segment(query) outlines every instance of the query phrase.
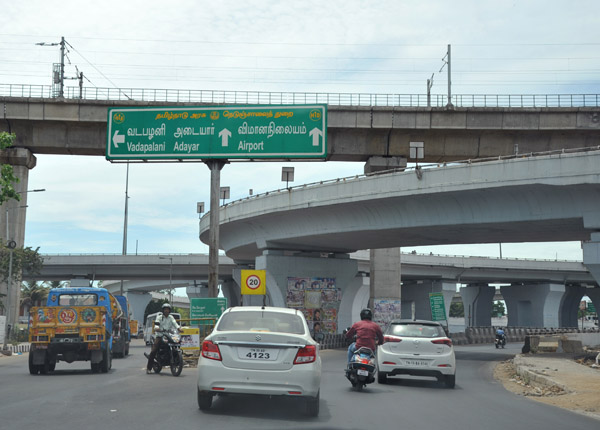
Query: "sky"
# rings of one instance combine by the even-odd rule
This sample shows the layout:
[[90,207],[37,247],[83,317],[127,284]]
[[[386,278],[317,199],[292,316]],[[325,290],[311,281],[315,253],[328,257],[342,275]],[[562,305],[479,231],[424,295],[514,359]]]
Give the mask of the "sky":
[[[447,46],[451,45],[452,94],[599,94],[600,40],[597,24],[600,10],[600,1],[458,1],[299,1],[111,1],[96,2],[31,0],[19,2],[0,0],[3,26],[0,30],[0,96],[12,85],[51,85],[53,63],[59,62],[59,47],[47,45],[65,38],[68,48],[65,75],[72,78],[82,71],[85,89],[121,88],[363,94],[407,94],[425,96],[428,78],[433,81],[431,92],[435,95],[447,95]],[[37,155],[37,166],[30,172],[28,189],[46,188],[45,192],[28,195],[26,245],[40,248],[41,253],[122,253],[123,240],[126,164],[112,164],[102,157]],[[196,202],[209,202],[210,171],[203,163],[130,164],[127,253],[206,253],[209,249],[199,241]],[[363,173],[363,163],[319,162],[286,163],[272,162],[237,162],[226,165],[221,174],[221,186],[231,186],[231,200],[286,186],[281,180],[281,166],[295,166],[295,185]],[[501,244],[504,258],[583,259],[580,242],[533,244]],[[500,244],[409,248],[402,251],[499,257]],[[67,87],[77,87],[77,80],[66,80]]]

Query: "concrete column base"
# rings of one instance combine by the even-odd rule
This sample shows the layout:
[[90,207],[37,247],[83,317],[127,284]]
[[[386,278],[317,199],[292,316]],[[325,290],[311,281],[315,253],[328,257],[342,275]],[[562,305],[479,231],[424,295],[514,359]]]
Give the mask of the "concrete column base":
[[[287,307],[288,299],[288,283],[295,283],[295,278],[310,279],[314,278],[325,279],[331,279],[337,289],[341,289],[341,302],[336,310],[337,320],[337,333],[341,333],[344,328],[352,324],[353,320],[358,319],[359,315],[352,315],[357,297],[361,297],[358,293],[363,287],[363,277],[358,275],[358,263],[346,254],[329,257],[309,256],[305,255],[299,256],[287,256],[280,252],[266,251],[263,255],[256,258],[255,269],[260,270],[266,270],[267,278],[267,305]],[[262,306],[262,296],[246,296],[244,300],[244,305],[257,304]],[[321,307],[321,303],[304,303],[314,307],[313,310]],[[305,285],[306,291],[310,291],[312,285]],[[239,283],[240,279],[236,279],[234,272],[234,279]],[[308,321],[310,327],[313,321]],[[325,307],[325,300],[322,306]]]
[[456,292],[456,281],[435,280],[437,281],[428,281],[404,283],[402,287],[402,308],[401,310],[402,318],[419,319],[431,320],[432,316],[430,304],[429,293],[439,292],[443,293],[446,315],[448,318],[451,302],[453,297]]
[[487,327],[491,326],[491,316],[493,303],[493,299],[495,294],[495,288],[487,285],[469,285],[466,287],[460,287],[460,293],[463,300],[465,319],[465,325],[468,327]]
[[519,285],[505,286],[501,287],[502,295],[507,305],[508,321],[508,326],[523,327],[537,327],[556,328],[561,326],[559,319],[561,304],[567,288],[563,284],[545,283],[546,284],[526,285]]

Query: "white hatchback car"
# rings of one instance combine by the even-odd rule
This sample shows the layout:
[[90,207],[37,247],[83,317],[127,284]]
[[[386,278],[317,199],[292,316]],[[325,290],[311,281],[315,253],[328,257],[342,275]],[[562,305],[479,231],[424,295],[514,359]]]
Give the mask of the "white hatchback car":
[[300,311],[285,308],[248,306],[228,308],[218,321],[212,333],[204,339],[198,364],[197,395],[198,406],[202,410],[210,409],[214,395],[224,394],[249,394],[271,396],[290,396],[303,398],[306,403],[306,414],[317,417],[319,410],[319,399],[321,375],[321,359],[319,353],[319,345],[312,338],[304,316]]
[[439,381],[443,381],[448,388],[454,388],[455,384],[456,368],[455,352],[451,341],[447,336],[440,323],[432,321],[418,320],[392,320],[384,332],[384,344],[379,346],[377,354],[378,374],[378,382],[384,384],[389,376],[406,375],[436,377]]

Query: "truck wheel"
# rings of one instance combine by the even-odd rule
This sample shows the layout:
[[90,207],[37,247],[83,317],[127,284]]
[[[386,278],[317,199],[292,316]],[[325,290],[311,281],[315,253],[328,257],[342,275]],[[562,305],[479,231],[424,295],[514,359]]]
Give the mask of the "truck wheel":
[[111,352],[107,349],[103,351],[103,358],[101,363],[100,364],[100,370],[104,373],[108,373],[111,367],[111,360],[112,356]]
[[34,352],[32,351],[30,351],[29,356],[29,371],[31,375],[36,375],[39,373],[40,369],[38,365],[33,364],[33,356]]
[[48,374],[50,370],[50,365],[48,357],[47,356],[44,358],[44,362],[43,364],[38,366],[40,370],[40,373],[44,375]]
[[125,349],[124,356],[128,356],[129,354],[129,345],[128,343]]

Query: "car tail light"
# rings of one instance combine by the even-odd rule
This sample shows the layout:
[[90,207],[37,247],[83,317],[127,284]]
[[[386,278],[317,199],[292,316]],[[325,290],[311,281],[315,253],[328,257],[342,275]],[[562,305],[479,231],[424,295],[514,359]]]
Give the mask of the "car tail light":
[[442,344],[452,347],[452,341],[448,338],[441,338],[443,339],[438,339],[430,341],[434,344]]
[[201,351],[202,356],[209,359],[221,361],[222,360],[220,352],[218,345],[214,344],[213,342],[209,340],[205,340],[202,344],[202,353]]
[[316,346],[312,345],[308,345],[299,349],[294,360],[294,364],[302,364],[311,363],[316,361]]
[[394,336],[389,335],[385,335],[384,338],[384,343],[391,342],[401,342],[402,340],[401,338]]

